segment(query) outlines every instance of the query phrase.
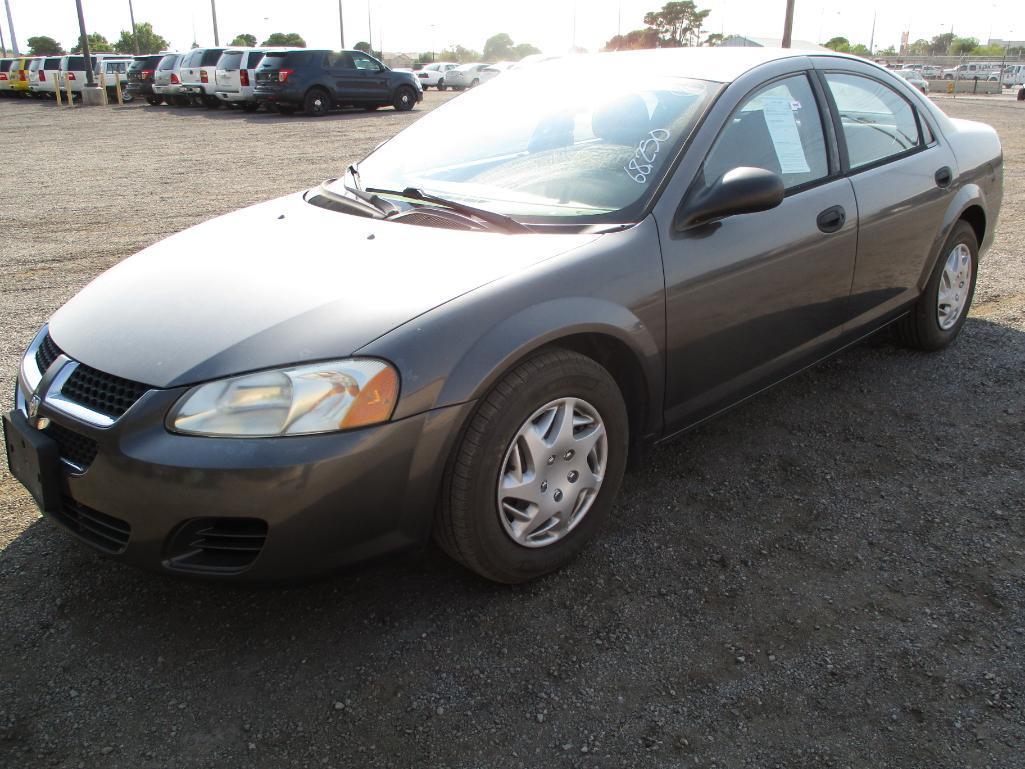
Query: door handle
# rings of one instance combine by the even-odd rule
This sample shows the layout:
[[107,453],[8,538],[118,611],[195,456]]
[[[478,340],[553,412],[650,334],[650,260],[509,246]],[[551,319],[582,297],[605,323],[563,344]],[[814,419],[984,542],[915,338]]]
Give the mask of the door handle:
[[832,233],[841,229],[846,221],[846,213],[842,206],[837,205],[826,209],[819,214],[817,218],[817,225],[820,230],[825,233]]
[[950,185],[952,181],[952,172],[950,168],[945,166],[937,170],[934,177],[937,186],[944,188]]

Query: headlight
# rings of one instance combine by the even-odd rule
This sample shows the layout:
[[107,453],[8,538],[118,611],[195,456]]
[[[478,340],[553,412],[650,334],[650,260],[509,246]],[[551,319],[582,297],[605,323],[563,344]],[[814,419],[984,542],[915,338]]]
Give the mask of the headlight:
[[247,437],[264,437],[331,432],[386,422],[391,416],[399,393],[399,378],[395,369],[386,362],[372,359],[351,359],[255,373],[199,385],[188,391],[172,410],[168,419],[169,427],[176,432],[197,435]]

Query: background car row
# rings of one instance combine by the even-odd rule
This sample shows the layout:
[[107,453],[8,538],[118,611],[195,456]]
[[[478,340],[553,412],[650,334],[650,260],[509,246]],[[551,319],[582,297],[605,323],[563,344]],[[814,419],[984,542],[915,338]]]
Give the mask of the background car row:
[[[102,74],[112,98],[120,82],[125,100],[142,98],[155,107],[165,103],[177,106],[202,105],[215,110],[225,104],[251,112],[263,107],[286,115],[299,111],[317,117],[339,107],[356,107],[372,110],[388,105],[402,111],[411,109],[424,97],[420,79],[410,71],[392,70],[370,55],[358,50],[339,51],[281,48],[218,47],[131,57],[120,54],[95,54],[93,71],[98,84]],[[0,60],[0,94],[52,97],[59,83],[63,94],[68,88],[76,99],[86,85],[85,58],[79,54],[60,57],[24,57]],[[476,77],[467,86],[480,82]]]

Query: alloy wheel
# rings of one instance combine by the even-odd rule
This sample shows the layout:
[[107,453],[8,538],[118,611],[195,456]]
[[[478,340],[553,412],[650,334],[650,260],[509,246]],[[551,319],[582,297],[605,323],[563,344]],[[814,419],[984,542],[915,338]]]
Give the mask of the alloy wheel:
[[941,329],[948,330],[957,323],[963,312],[968,299],[972,275],[972,255],[967,245],[959,242],[949,253],[939,282],[937,300],[937,321]]

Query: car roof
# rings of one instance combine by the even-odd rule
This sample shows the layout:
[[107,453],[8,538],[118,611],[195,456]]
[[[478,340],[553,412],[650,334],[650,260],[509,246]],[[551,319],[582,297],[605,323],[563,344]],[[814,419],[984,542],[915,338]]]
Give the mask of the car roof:
[[535,66],[561,66],[568,61],[587,60],[607,62],[614,57],[625,66],[651,69],[665,75],[731,83],[746,72],[768,62],[790,58],[819,57],[843,58],[865,62],[862,58],[829,51],[746,46],[668,48],[573,55],[546,62],[540,62]]

